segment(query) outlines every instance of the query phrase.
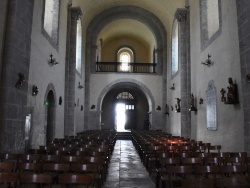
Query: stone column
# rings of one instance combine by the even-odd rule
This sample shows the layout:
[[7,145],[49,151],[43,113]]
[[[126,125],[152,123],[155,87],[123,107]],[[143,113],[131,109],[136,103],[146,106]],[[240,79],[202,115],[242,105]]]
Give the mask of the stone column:
[[250,84],[246,79],[247,74],[250,74],[250,65],[249,61],[250,57],[250,45],[249,36],[250,30],[249,32],[250,24],[249,19],[250,2],[248,1],[236,1],[237,8],[238,24],[239,47],[240,51],[240,61],[241,73],[242,97],[243,105],[242,105],[244,116],[244,130],[245,150],[246,152],[250,152]]
[[77,21],[80,17],[82,14],[81,9],[78,7],[69,7],[68,12],[68,24],[67,28],[68,32],[67,37],[67,45],[65,71],[65,115],[64,120],[65,118],[64,125],[65,123],[64,130],[64,134],[69,136],[74,135],[74,126],[75,94],[75,85],[76,63],[76,50],[77,28]]
[[5,40],[3,54],[3,63],[1,76],[0,93],[0,150],[3,152],[24,152],[25,148],[24,132],[25,126],[25,118],[28,112],[27,106],[28,86],[29,64],[30,66],[31,37],[33,14],[34,0],[8,0]]
[[189,109],[190,84],[190,74],[189,47],[190,43],[189,36],[189,20],[188,13],[187,9],[177,9],[175,16],[179,23],[179,64],[180,68],[181,92],[181,136],[190,138],[191,134],[191,121]]

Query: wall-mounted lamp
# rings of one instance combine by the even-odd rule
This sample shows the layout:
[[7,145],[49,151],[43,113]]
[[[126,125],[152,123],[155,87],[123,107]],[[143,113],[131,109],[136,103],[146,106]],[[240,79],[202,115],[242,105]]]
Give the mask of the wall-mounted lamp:
[[204,99],[200,98],[199,103],[200,105],[203,104],[203,100]]
[[238,91],[237,84],[233,82],[233,80],[230,76],[228,79],[229,86],[226,88],[228,89],[227,93],[227,97],[224,96],[226,92],[223,88],[222,88],[220,92],[221,92],[222,98],[221,96],[221,101],[225,103],[226,104],[238,104],[239,102],[238,95]]
[[211,60],[211,56],[212,55],[208,54],[208,57],[205,61],[205,62],[200,63],[202,64],[209,67],[215,63]]
[[57,63],[55,58],[53,58],[53,53],[52,55],[51,53],[50,58],[48,62],[51,66],[53,66],[60,63],[58,63],[58,61]]
[[90,109],[95,109],[95,105],[91,105]]
[[189,111],[195,111],[196,113],[197,109],[195,106],[196,106],[195,103],[195,99],[193,93],[190,95],[190,107]]
[[176,89],[175,88],[175,84],[174,83],[172,87],[169,88],[172,90]]
[[157,106],[156,110],[161,111],[161,107],[159,106]]
[[81,111],[83,111],[83,105],[81,105]]
[[78,88],[80,89],[84,88],[83,85],[79,84],[81,83],[79,81]]
[[25,79],[24,75],[21,73],[18,74],[19,77],[18,81],[16,83],[15,88],[16,86],[19,90],[20,89]]
[[250,74],[247,74],[246,77],[246,81],[250,83]]
[[180,111],[180,105],[181,99],[180,98],[176,98],[177,102],[176,106],[175,104],[176,112],[179,113]]
[[32,96],[36,96],[38,94],[39,90],[37,86],[35,85],[33,85],[32,90]]

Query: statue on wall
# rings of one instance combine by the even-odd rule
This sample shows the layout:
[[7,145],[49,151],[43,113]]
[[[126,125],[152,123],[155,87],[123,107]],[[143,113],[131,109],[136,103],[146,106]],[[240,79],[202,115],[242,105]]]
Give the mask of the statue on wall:
[[190,95],[190,107],[189,111],[197,111],[197,108],[195,106],[195,99],[193,93]]
[[234,102],[238,100],[237,97],[238,93],[237,95],[237,85],[233,83],[233,81],[231,77],[230,76],[228,80],[229,86],[226,88],[228,88],[227,99],[228,102]]
[[180,98],[176,98],[177,102],[176,106],[175,104],[176,112],[180,112],[180,103],[181,99]]
[[228,90],[226,95],[228,96],[226,98],[225,95],[226,91],[222,88],[220,92],[222,96],[220,100],[226,104],[235,104],[239,103],[238,98],[238,93],[237,84],[233,82],[233,80],[230,76],[228,79],[229,86],[227,87],[227,91]]

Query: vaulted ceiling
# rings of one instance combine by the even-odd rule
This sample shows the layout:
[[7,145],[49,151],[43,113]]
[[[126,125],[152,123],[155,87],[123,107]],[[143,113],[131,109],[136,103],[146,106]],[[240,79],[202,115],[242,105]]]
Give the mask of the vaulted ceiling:
[[[161,21],[167,31],[168,34],[171,33],[172,24],[174,17],[175,12],[177,8],[184,8],[185,4],[185,0],[124,0],[73,0],[73,6],[80,6],[83,14],[82,17],[83,31],[83,35],[86,31],[87,27],[93,18],[100,13],[110,8],[118,6],[126,5],[130,5],[139,7],[145,9],[158,17]],[[99,38],[103,38],[105,43],[107,41],[124,36],[129,37],[135,38],[140,41],[147,45],[154,43],[155,40],[153,35],[149,28],[145,25],[138,21],[130,19],[120,19],[112,22],[105,26],[98,37]]]

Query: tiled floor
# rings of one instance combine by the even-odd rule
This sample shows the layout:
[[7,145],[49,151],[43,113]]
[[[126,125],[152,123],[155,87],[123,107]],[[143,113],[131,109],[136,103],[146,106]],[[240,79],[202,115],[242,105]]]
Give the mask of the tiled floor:
[[132,141],[128,140],[117,140],[116,143],[111,159],[109,166],[109,172],[106,183],[104,184],[104,188],[155,188],[155,184],[154,183],[149,177],[148,173],[145,168],[141,162],[140,158],[132,143]]

